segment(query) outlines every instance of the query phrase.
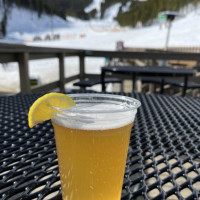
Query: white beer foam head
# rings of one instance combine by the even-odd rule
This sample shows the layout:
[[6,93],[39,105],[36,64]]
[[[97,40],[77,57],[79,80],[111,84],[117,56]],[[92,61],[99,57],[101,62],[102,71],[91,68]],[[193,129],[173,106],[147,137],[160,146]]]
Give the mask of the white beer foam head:
[[110,102],[102,102],[94,103],[88,102],[90,103],[79,103],[74,107],[72,107],[68,109],[63,110],[61,114],[54,115],[53,121],[58,125],[74,129],[93,130],[98,130],[113,129],[125,126],[133,122],[137,111],[137,107],[136,109],[127,109],[129,108],[127,104],[126,103],[122,103],[114,104]]

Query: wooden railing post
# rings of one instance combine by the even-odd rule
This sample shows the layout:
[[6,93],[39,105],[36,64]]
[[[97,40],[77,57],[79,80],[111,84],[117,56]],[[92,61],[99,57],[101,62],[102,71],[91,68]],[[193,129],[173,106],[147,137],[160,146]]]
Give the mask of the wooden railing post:
[[65,91],[65,69],[64,62],[65,54],[63,53],[59,53],[58,57],[59,59],[59,83],[60,91],[63,92]]
[[79,54],[79,70],[80,80],[83,80],[85,77],[85,57],[84,53],[80,53],[82,54]]
[[29,72],[29,53],[25,52],[27,53],[20,53],[18,57],[19,68],[20,84],[21,93],[31,93],[31,89],[29,75],[28,70]]

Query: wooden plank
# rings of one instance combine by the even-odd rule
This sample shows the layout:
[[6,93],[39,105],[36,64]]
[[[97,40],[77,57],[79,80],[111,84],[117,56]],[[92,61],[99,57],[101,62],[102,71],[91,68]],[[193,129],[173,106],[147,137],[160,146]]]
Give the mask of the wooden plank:
[[27,53],[22,53],[18,55],[19,68],[20,82],[20,87],[21,91],[19,92],[24,93],[29,93],[31,92],[29,76],[28,70],[29,72],[29,63],[28,65],[29,59],[29,54]]
[[77,79],[79,79],[80,75],[79,77],[79,74],[69,77],[65,78],[65,83],[68,83]]
[[18,57],[16,53],[0,53],[0,63],[5,63],[18,61]]
[[60,53],[58,56],[59,60],[59,87],[61,92],[64,92],[65,88],[64,89],[65,83],[65,71],[64,60],[65,56],[64,53]]
[[138,52],[112,51],[102,51],[86,50],[85,52],[85,56],[92,57],[103,57],[116,58],[120,58],[145,59],[152,59],[169,60],[200,60],[200,54],[198,53],[193,53],[175,52]]
[[57,53],[31,53],[30,56],[30,60],[44,59],[51,58],[56,58],[57,57]]
[[26,45],[22,44],[18,44],[6,43],[2,43],[1,41],[0,45],[0,49],[11,48],[15,47],[17,48],[21,48]]
[[76,49],[61,48],[49,47],[36,47],[26,46],[25,45],[24,50],[31,52],[29,53],[39,53],[37,52],[42,53],[63,53],[76,54],[76,55],[80,53],[81,51],[82,53],[82,50]]
[[[51,83],[40,86],[37,86],[31,89],[32,94],[33,93],[46,92],[47,92],[54,89],[59,88],[59,81],[53,81],[55,82],[51,82]],[[73,75],[75,76],[68,77],[64,79],[65,84],[66,83],[70,82],[79,78],[79,75]]]
[[39,53],[40,54],[47,53],[47,54],[58,53],[63,53],[68,54],[75,55],[79,54],[91,57],[103,57],[118,58],[149,59],[171,60],[200,60],[200,53],[173,52],[159,51],[148,51],[144,52],[138,51],[139,52],[121,51],[101,51],[87,50],[73,49],[61,48],[41,47],[36,47],[23,45],[9,44],[0,44],[0,53],[14,53],[27,52],[35,54],[38,54],[34,56],[30,56],[35,59],[38,57],[39,59],[43,56],[38,56]]
[[70,57],[79,56],[79,52],[65,52],[65,57]]
[[34,93],[47,92],[51,90],[55,89],[59,87],[59,81],[53,81],[55,82],[51,82],[51,83],[39,86],[37,86],[31,89],[31,92]]
[[[44,59],[49,58],[56,58],[58,53],[52,53],[48,52],[50,53],[31,53],[30,56],[30,60]],[[64,52],[65,57],[76,56],[80,55],[77,53],[72,53],[74,52],[68,53]]]
[[75,49],[62,48],[48,47],[43,47],[29,46],[21,44],[16,44],[0,43],[0,52],[8,52],[12,53],[13,52],[18,53],[22,52],[37,53],[62,53],[60,52],[67,53],[72,53],[77,54],[81,52],[83,52],[83,50]]

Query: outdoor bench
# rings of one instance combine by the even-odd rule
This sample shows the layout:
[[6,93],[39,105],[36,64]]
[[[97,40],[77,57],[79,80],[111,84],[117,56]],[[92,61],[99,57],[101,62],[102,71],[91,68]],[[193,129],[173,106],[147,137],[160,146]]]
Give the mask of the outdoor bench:
[[[78,86],[81,88],[79,89],[86,90],[86,87],[91,87],[95,85],[100,84],[102,83],[100,77],[98,78],[87,78],[83,80],[77,82],[72,85],[77,86]],[[106,78],[105,81],[105,83],[120,83],[121,85],[121,91],[123,91],[123,81],[121,79],[117,78]]]

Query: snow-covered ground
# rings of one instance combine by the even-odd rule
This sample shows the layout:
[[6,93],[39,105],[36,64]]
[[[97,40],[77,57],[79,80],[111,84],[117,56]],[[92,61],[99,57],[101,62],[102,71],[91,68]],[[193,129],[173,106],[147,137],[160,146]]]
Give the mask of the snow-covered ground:
[[[8,24],[8,34],[6,40],[13,42],[23,42],[27,45],[36,46],[43,46],[69,48],[109,50],[115,50],[117,41],[123,41],[125,47],[164,47],[167,33],[167,29],[164,25],[161,29],[159,25],[135,29],[126,27],[124,28],[120,27],[113,19],[120,8],[118,3],[112,7],[107,9],[103,20],[98,20],[84,21],[68,17],[67,22],[55,16],[51,17],[45,15],[40,18],[38,18],[36,13],[14,7],[10,13]],[[172,26],[169,43],[169,46],[200,46],[200,10],[199,7],[174,21]],[[58,59],[47,59],[45,60],[30,61],[30,76],[35,77],[39,77],[44,84],[58,79]],[[7,87],[19,92],[19,87],[18,68],[16,63],[8,63],[6,70],[0,65],[0,86]],[[103,58],[86,58],[86,72],[96,73],[100,73],[100,67],[104,65],[105,61]],[[78,73],[78,58],[65,58],[66,68],[66,76]],[[59,33],[60,40],[44,41],[45,36]],[[96,4],[91,4],[88,10],[92,8],[103,0],[96,0]],[[35,36],[41,37],[42,41],[32,41]],[[72,83],[67,86],[71,87]]]

